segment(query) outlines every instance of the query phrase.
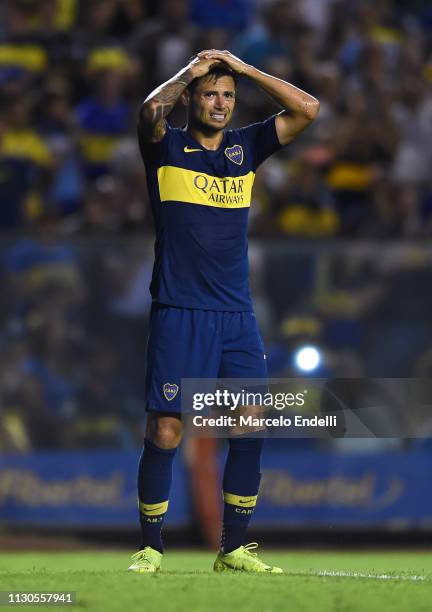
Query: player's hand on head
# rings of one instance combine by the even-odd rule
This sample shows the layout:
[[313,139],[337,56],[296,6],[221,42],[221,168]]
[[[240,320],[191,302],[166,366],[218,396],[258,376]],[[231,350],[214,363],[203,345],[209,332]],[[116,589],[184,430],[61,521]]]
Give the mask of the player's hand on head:
[[192,72],[194,78],[199,78],[206,75],[213,66],[218,65],[222,63],[219,59],[212,58],[202,57],[198,54],[197,56],[192,59],[189,63],[188,67]]
[[205,59],[214,60],[218,60],[224,63],[230,67],[235,73],[241,74],[245,72],[249,65],[247,64],[227,50],[222,50],[211,49],[209,50],[204,50],[199,53],[197,57]]

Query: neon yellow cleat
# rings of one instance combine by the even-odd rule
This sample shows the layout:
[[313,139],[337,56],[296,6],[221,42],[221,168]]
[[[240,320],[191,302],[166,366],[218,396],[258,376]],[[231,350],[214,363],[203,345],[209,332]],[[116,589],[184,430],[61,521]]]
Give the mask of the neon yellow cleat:
[[219,553],[215,561],[213,569],[217,572],[232,571],[238,571],[262,573],[267,573],[282,574],[283,570],[278,567],[270,566],[259,560],[257,553],[251,551],[258,547],[258,544],[254,542],[240,547],[229,553],[225,554],[222,552]]
[[127,570],[142,573],[147,573],[156,572],[160,570],[161,564],[162,554],[158,551],[148,546],[134,554],[131,558],[133,562],[131,566]]

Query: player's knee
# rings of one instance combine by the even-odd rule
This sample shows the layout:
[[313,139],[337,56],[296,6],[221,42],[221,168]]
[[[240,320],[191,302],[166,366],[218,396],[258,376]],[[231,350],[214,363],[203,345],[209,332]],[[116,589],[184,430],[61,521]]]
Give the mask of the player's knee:
[[147,435],[154,444],[160,448],[167,449],[175,448],[180,444],[182,436],[182,424],[180,420],[175,418],[165,417],[166,418],[155,419],[148,428]]
[[173,424],[161,423],[155,429],[153,443],[162,448],[167,449],[176,448],[180,443],[182,435],[181,427],[179,428],[177,424]]

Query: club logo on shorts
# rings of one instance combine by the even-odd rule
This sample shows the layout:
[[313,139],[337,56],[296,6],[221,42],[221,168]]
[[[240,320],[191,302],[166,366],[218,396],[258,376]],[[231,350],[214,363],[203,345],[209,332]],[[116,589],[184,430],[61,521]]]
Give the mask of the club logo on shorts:
[[227,147],[225,150],[225,154],[228,158],[231,161],[240,166],[243,162],[243,149],[241,145],[236,144],[231,147]]
[[178,392],[179,388],[178,385],[171,383],[168,382],[163,385],[163,391],[165,398],[169,401],[173,400],[176,396]]

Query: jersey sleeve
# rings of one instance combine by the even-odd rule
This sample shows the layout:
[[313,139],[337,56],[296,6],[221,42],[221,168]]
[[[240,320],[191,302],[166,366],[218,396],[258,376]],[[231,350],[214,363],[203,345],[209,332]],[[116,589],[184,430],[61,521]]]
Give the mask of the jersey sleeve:
[[164,165],[167,154],[169,142],[173,131],[167,122],[166,127],[166,131],[164,136],[161,141],[154,143],[144,139],[139,122],[137,128],[138,141],[141,155],[145,165],[150,164],[158,167]]
[[255,169],[272,154],[282,148],[276,132],[275,119],[277,115],[273,115],[264,121],[249,125],[241,130],[249,148],[253,152],[254,160],[254,169]]

